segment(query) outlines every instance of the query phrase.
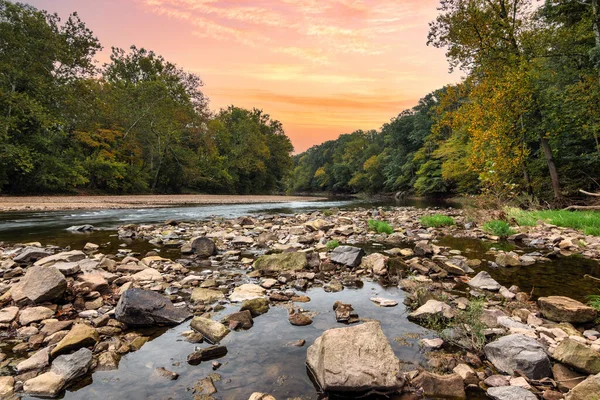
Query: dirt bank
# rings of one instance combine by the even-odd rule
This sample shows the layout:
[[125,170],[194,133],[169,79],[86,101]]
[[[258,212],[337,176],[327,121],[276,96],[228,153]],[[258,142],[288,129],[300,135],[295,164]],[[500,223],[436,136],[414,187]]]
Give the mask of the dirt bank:
[[0,212],[9,211],[46,211],[88,209],[112,209],[117,208],[121,209],[147,207],[162,207],[182,205],[229,204],[270,203],[297,201],[310,201],[325,200],[324,197],[255,195],[133,195],[131,196],[37,196],[15,197],[0,197]]

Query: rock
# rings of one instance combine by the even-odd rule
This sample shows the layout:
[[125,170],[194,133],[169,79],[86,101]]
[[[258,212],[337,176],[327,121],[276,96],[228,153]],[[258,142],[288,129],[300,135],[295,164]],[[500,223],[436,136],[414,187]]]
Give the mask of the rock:
[[217,392],[217,390],[215,387],[211,378],[207,377],[196,382],[193,388],[193,391],[195,395],[194,398],[198,398],[200,400],[210,400],[214,398],[209,396]]
[[558,344],[552,355],[555,359],[576,369],[591,374],[596,374],[600,373],[600,354],[591,348],[577,341],[570,338],[566,338]]
[[389,257],[379,253],[374,253],[367,256],[363,257],[361,262],[360,267],[364,269],[371,270],[376,275],[385,275],[387,272],[387,264]]
[[425,304],[418,308],[414,311],[408,314],[408,318],[414,320],[423,320],[429,318],[434,318],[436,317],[449,319],[453,318],[455,314],[453,309],[448,305],[442,302],[431,299],[433,300],[428,300]]
[[62,390],[65,384],[65,381],[63,377],[51,371],[50,371],[33,378],[25,381],[23,385],[23,390],[26,394],[44,397],[56,397]]
[[288,252],[284,253],[261,256],[254,262],[254,269],[269,274],[283,272],[290,272],[303,270],[307,267],[308,263],[306,254],[301,252]]
[[382,307],[393,307],[398,305],[398,302],[394,300],[387,299],[378,297],[374,297],[369,300],[377,304]]
[[455,275],[464,275],[467,271],[452,262],[447,261],[440,264],[441,268],[448,272],[449,273]]
[[100,246],[96,244],[88,242],[84,246],[83,251],[88,252],[93,252],[98,250]]
[[176,373],[168,370],[163,367],[160,367],[155,369],[155,375],[161,378],[163,378],[169,380],[174,380],[178,379],[179,376],[180,375]]
[[362,259],[365,254],[364,250],[360,248],[351,246],[337,246],[331,253],[331,260],[333,262],[351,267],[356,267],[360,265]]
[[28,325],[33,322],[38,322],[50,318],[54,315],[53,311],[45,307],[37,306],[39,307],[33,307],[27,308],[22,310],[19,317],[19,323],[24,326]]
[[521,264],[518,255],[512,252],[508,252],[510,253],[502,253],[497,255],[496,258],[495,262],[500,266],[505,267],[513,267],[520,266]]
[[35,303],[51,302],[62,297],[67,287],[67,283],[64,276],[54,267],[49,267],[33,266],[28,268],[24,277],[16,284],[11,289],[11,295],[14,301],[18,303],[29,301]]
[[231,302],[242,302],[246,300],[250,300],[265,297],[265,289],[258,285],[254,284],[243,284],[233,289],[232,293],[229,298]]
[[45,249],[39,247],[29,246],[21,251],[17,256],[13,258],[13,261],[19,264],[25,264],[30,263],[35,261],[52,255],[52,253]]
[[6,307],[1,310],[0,311],[0,324],[6,324],[10,323],[15,319],[19,312],[19,307],[13,306],[9,307]]
[[211,304],[217,301],[221,300],[225,298],[224,294],[218,290],[202,288],[196,288],[192,291],[190,300],[194,303]]
[[78,349],[95,345],[100,340],[98,332],[93,328],[85,324],[75,324],[66,335],[51,351],[51,357],[55,358],[60,355],[65,354]]
[[245,330],[250,329],[253,325],[253,321],[251,313],[248,309],[240,312],[233,313],[223,318],[222,323],[228,325],[233,322],[237,323],[240,328]]
[[170,300],[156,292],[144,290],[136,288],[129,288],[121,296],[115,309],[115,318],[119,321],[127,325],[135,327],[150,326],[158,324],[167,325],[177,325],[191,317],[191,314],[184,308],[175,307]]
[[72,226],[68,228],[67,227],[67,231],[76,232],[90,232],[96,229],[95,228],[93,225],[92,225],[87,224],[83,225],[77,226]]
[[50,347],[47,347],[42,349],[37,352],[32,356],[16,365],[17,373],[21,374],[28,371],[37,370],[41,370],[49,365]]
[[55,268],[65,276],[69,276],[74,275],[79,272],[80,272],[81,268],[78,262],[59,262],[52,265]]
[[199,317],[194,317],[191,322],[191,327],[196,331],[202,334],[205,339],[214,344],[219,343],[230,331],[226,326],[220,323],[207,318]]
[[538,300],[538,305],[543,316],[548,319],[558,322],[583,323],[594,321],[597,315],[597,313],[595,309],[580,302],[564,296],[551,296],[547,297],[540,297]]
[[452,371],[460,376],[465,384],[476,384],[478,381],[475,371],[469,366],[467,364],[461,363],[456,366]]
[[332,279],[329,283],[324,286],[324,290],[327,292],[339,292],[343,290],[344,288],[343,284],[338,280],[336,279]]
[[257,392],[253,393],[252,393],[248,400],[276,400],[276,398],[269,394]]
[[225,346],[212,346],[197,350],[193,353],[189,354],[187,358],[187,362],[191,365],[198,365],[203,361],[207,361],[217,359],[222,357],[226,355],[228,351]]
[[87,258],[84,252],[77,250],[72,251],[62,252],[40,259],[34,263],[34,266],[51,266],[57,263],[68,263],[77,262]]
[[67,384],[72,381],[86,374],[90,368],[92,363],[92,351],[86,348],[82,348],[72,354],[68,355],[62,355],[56,358],[52,363],[51,372],[62,376]]
[[490,276],[488,272],[484,271],[481,271],[474,277],[467,282],[468,285],[475,288],[484,290],[497,291],[501,289],[501,285]]
[[265,298],[257,298],[255,299],[247,300],[243,301],[240,311],[250,310],[252,317],[256,317],[269,311],[269,301]]
[[162,282],[164,279],[160,272],[153,268],[147,268],[131,276],[131,280],[134,282],[146,281],[155,282]]
[[413,382],[414,385],[422,388],[423,394],[427,397],[442,397],[456,399],[466,399],[463,380],[459,375],[455,373],[450,375],[440,375],[422,371],[419,375]]
[[438,349],[442,347],[444,343],[444,341],[440,338],[434,338],[432,339],[421,339],[420,342],[421,346],[425,348],[434,349]]
[[389,391],[397,390],[402,384],[396,379],[400,371],[399,362],[381,328],[379,322],[373,321],[356,326],[326,330],[307,350],[307,364],[315,379],[323,391],[366,391],[370,390]]
[[97,371],[106,371],[119,369],[118,368],[120,360],[120,355],[113,351],[108,351],[99,355],[98,360],[98,366],[94,369]]
[[559,387],[563,387],[569,390],[572,389],[584,380],[586,379],[586,376],[571,370],[566,365],[559,363],[555,363],[552,368],[554,379],[559,385]]
[[207,258],[216,254],[217,252],[216,246],[214,242],[210,239],[206,237],[198,237],[191,240],[191,249],[193,253],[201,257]]
[[494,400],[537,400],[537,396],[536,396],[531,392],[521,387],[517,386],[501,386],[497,387],[492,387],[488,389],[486,393],[488,397]]
[[484,380],[484,384],[490,387],[510,386],[510,378],[509,376],[501,375],[491,375]]
[[429,256],[433,254],[433,247],[428,241],[424,240],[422,241],[416,242],[414,250],[414,254],[420,257],[427,256]]
[[348,323],[354,323],[359,321],[358,316],[354,311],[353,307],[349,304],[342,303],[341,301],[336,301],[333,306],[335,313],[337,322]]
[[484,351],[488,359],[498,370],[512,375],[515,370],[522,371],[529,379],[539,379],[552,376],[551,364],[547,354],[543,346],[534,339],[522,334],[514,334],[502,337],[495,341],[486,345]]
[[0,379],[0,398],[10,398],[10,397],[14,392],[14,378],[11,376],[1,376]]
[[288,319],[291,324],[295,326],[306,326],[312,324],[312,320],[309,316],[304,313],[300,312],[296,312],[294,313],[289,315]]
[[600,374],[590,376],[567,393],[564,400],[583,400],[600,399]]

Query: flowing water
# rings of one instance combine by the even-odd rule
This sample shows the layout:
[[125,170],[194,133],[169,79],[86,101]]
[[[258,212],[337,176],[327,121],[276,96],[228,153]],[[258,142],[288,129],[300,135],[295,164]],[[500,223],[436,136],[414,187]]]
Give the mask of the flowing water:
[[[231,332],[222,342],[228,349],[228,354],[219,360],[223,365],[215,372],[210,361],[193,366],[187,364],[186,357],[197,347],[205,347],[209,344],[192,344],[182,339],[181,333],[189,329],[189,321],[173,328],[152,332],[152,339],[139,350],[123,357],[118,370],[94,373],[63,394],[66,399],[142,399],[193,398],[192,389],[196,382],[214,372],[218,373],[221,379],[214,383],[218,391],[215,397],[222,399],[246,399],[255,391],[270,393],[279,399],[293,398],[316,399],[321,397],[305,369],[306,349],[326,329],[345,326],[336,322],[332,306],[338,300],[351,304],[362,319],[378,319],[405,371],[414,369],[426,361],[426,353],[418,345],[418,340],[435,334],[407,320],[403,292],[396,287],[386,288],[374,282],[366,281],[362,287],[328,294],[321,287],[307,290],[311,302],[295,304],[316,314],[312,326],[294,327],[288,322],[286,309],[281,306],[272,307],[269,312],[256,318],[250,331]],[[439,207],[449,205],[442,202],[409,201],[376,204],[350,200],[340,201],[242,205],[157,208],[123,210],[0,213],[0,242],[38,242],[79,249],[88,241],[99,244],[104,253],[113,253],[125,247],[142,255],[154,247],[145,241],[118,239],[115,228],[119,225],[131,223],[141,224],[163,222],[168,219],[183,221],[197,221],[216,217],[231,218],[248,215],[269,214],[288,214],[330,208],[350,209],[358,207],[395,206]],[[482,267],[501,283],[508,286],[515,284],[537,296],[564,295],[584,301],[587,294],[596,292],[598,285],[583,278],[584,273],[600,277],[600,267],[597,262],[570,256],[527,267],[491,269],[485,261]],[[531,249],[520,249],[509,243],[488,243],[476,240],[445,237],[437,244],[460,250],[469,258],[493,261],[493,256],[487,253],[491,247],[527,252]],[[159,366],[180,374],[176,381],[161,380],[152,374]],[[375,295],[395,300],[400,304],[392,308],[380,308],[368,299]],[[66,231],[67,226],[90,224],[101,229],[90,233],[77,234]],[[225,309],[215,315],[216,320],[238,309],[233,305],[226,305]],[[157,249],[164,256],[175,258],[179,256],[179,250]],[[371,244],[364,247],[367,252],[381,251],[382,246]],[[306,346],[297,348],[289,343],[301,339],[306,340]],[[480,394],[469,395],[470,399],[480,398]]]

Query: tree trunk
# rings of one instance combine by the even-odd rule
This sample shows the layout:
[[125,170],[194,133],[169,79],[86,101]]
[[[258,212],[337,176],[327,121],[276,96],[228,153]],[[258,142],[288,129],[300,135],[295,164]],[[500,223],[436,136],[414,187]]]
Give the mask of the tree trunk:
[[[595,43],[597,50],[595,51],[600,51],[600,0],[592,0],[592,18],[593,28],[595,39]],[[600,67],[598,73],[599,85],[600,83]]]
[[554,161],[551,148],[548,139],[544,137],[543,133],[540,132],[539,137],[540,141],[549,170],[553,189],[554,193],[554,197],[555,201],[559,202],[561,198],[560,184],[558,172]]

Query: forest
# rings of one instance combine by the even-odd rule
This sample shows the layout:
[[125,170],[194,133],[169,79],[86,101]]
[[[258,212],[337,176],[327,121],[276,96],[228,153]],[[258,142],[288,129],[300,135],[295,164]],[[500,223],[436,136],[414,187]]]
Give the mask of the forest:
[[367,131],[359,130],[314,147],[295,157],[290,187],[293,192],[329,191],[337,193],[366,193],[397,192],[440,196],[484,193],[499,199],[518,198],[562,204],[581,190],[598,191],[600,184],[600,14],[599,0],[548,0],[541,4],[531,0],[442,0],[439,15],[430,25],[427,45],[445,49],[450,69],[460,69],[466,76],[459,84],[447,86],[424,96],[414,108],[404,111],[377,130]]
[[212,113],[201,90],[203,83],[199,76],[185,71],[152,51],[133,46],[126,50],[113,47],[109,63],[99,67],[94,58],[103,46],[75,13],[62,22],[58,16],[27,5],[0,0],[0,194],[30,194],[76,192],[90,193],[205,192],[230,193],[263,193],[283,190],[283,180],[291,169],[293,148],[280,123],[259,109],[250,110],[232,106]]

